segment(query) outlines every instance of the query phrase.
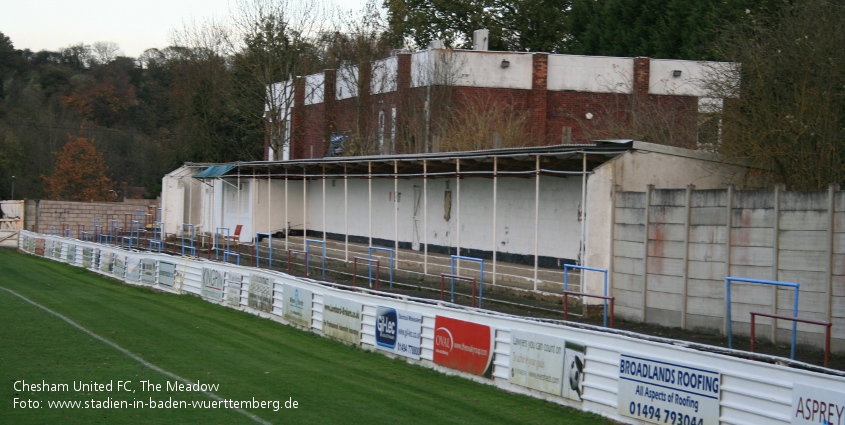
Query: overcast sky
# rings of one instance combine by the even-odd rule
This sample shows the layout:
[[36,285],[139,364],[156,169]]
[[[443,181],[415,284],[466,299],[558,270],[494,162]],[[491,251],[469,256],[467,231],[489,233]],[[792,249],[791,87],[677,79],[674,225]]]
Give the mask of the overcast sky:
[[[200,21],[212,17],[223,19],[229,14],[231,0],[155,0],[137,1],[115,0],[10,0],[4,2],[0,16],[0,31],[11,39],[16,49],[45,50],[57,50],[62,47],[80,43],[91,44],[98,41],[110,41],[117,42],[126,56],[137,57],[147,48],[167,47],[170,30],[181,27],[183,21],[195,20]],[[365,0],[334,0],[341,8],[359,10],[363,7]]]

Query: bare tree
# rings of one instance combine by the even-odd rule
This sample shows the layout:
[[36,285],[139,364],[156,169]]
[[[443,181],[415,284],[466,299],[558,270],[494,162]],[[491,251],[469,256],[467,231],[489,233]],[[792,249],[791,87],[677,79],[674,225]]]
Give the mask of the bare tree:
[[439,151],[456,151],[479,150],[499,148],[521,147],[534,144],[529,130],[527,113],[513,103],[513,99],[503,100],[486,91],[481,91],[450,104],[448,118],[442,119],[437,122],[437,129],[442,138],[439,144]]
[[347,135],[346,154],[392,153],[396,151],[395,105],[372,105],[371,96],[380,96],[380,102],[395,103],[395,93],[397,89],[398,61],[386,36],[387,25],[375,1],[369,0],[361,11],[342,13],[340,20],[340,30],[326,36],[326,64],[328,68],[336,68],[337,97],[343,104],[344,109],[353,111],[350,122],[345,123],[351,130]]
[[739,92],[739,98],[726,103],[723,114],[724,127],[721,140],[715,147],[729,159],[745,160],[769,170],[765,176],[767,184],[782,183],[794,190],[822,189],[832,182],[842,183],[845,178],[845,53],[845,6],[840,2],[821,0],[807,0],[799,2],[784,2],[774,16],[750,16],[744,24],[730,30],[718,53],[724,58],[742,64],[741,72],[734,75],[717,68],[713,69],[708,80],[715,97]]
[[306,74],[320,68],[321,63],[320,46],[321,36],[335,29],[335,12],[319,0],[237,0],[232,20],[233,33],[229,39],[229,48],[235,59],[236,68],[240,70],[236,80],[241,91],[265,103],[263,118],[268,122],[270,131],[269,146],[271,157],[278,159],[290,142],[290,122],[294,96],[294,87],[292,83],[295,77]]
[[107,64],[111,62],[116,58],[124,54],[117,43],[110,41],[97,41],[92,44],[93,61],[100,64]]

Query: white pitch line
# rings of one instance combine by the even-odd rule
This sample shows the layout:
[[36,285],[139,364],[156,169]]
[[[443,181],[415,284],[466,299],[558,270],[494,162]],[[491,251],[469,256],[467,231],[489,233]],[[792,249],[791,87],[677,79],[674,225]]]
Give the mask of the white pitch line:
[[[7,288],[0,286],[0,288],[41,309],[61,319],[74,327],[116,349],[131,358],[137,361],[148,368],[189,385],[195,383],[187,379],[165,370],[148,362],[139,356],[109,340],[97,334],[78,324],[65,316],[35,302]],[[272,425],[272,424],[251,413],[236,407],[234,410],[238,412],[258,423],[264,425]],[[225,401],[222,397],[207,391],[200,391],[214,400],[221,401]]]

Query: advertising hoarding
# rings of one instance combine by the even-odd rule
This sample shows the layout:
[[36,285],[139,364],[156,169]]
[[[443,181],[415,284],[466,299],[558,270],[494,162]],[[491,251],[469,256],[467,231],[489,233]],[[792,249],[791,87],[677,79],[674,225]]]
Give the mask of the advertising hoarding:
[[133,282],[139,282],[141,275],[141,259],[136,257],[127,256],[127,261],[126,280]]
[[84,247],[83,250],[82,262],[82,266],[87,269],[92,267],[93,261],[93,249],[88,247]]
[[619,371],[618,410],[620,414],[653,423],[678,423],[700,425],[719,424],[721,376],[719,371],[703,369],[689,365],[621,354]]
[[435,323],[434,344],[434,353],[433,357],[434,363],[454,369],[481,376],[486,375],[491,364],[492,356],[492,331],[489,326],[436,315]]
[[222,275],[218,270],[207,268],[202,268],[202,284],[201,293],[204,298],[216,302],[222,302],[223,298],[224,282]]
[[421,351],[422,314],[415,312],[382,306],[378,306],[375,319],[376,336],[377,348],[386,351],[399,355],[418,360],[420,359]]
[[114,264],[113,261],[113,255],[109,252],[105,252],[101,251],[100,254],[99,264],[99,268],[101,272],[109,273],[112,272]]
[[575,342],[567,341],[565,344],[563,387],[562,396],[573,400],[582,401],[584,390],[584,370],[586,366],[586,361],[585,357],[586,351],[586,346]]
[[833,391],[829,389],[812,387],[797,383],[793,383],[793,396],[791,416],[793,425],[817,425],[821,424],[838,425],[845,425],[845,392]]
[[360,344],[361,336],[360,334],[362,321],[362,304],[351,300],[330,295],[323,296],[323,324],[322,331],[324,335],[343,341],[345,341],[356,345]]
[[283,318],[289,322],[307,328],[311,328],[313,293],[309,290],[297,287],[286,283],[283,287],[284,308]]
[[225,301],[228,305],[235,306],[240,306],[241,300],[242,280],[242,276],[241,274],[229,272],[226,276],[225,297]]
[[72,265],[75,263],[76,253],[76,245],[68,244],[67,243],[66,257],[66,261],[67,263]]
[[271,275],[270,276],[258,273],[251,273],[249,278],[248,297],[248,306],[257,310],[267,312],[271,312],[273,303],[273,285],[274,281]]
[[113,266],[112,271],[115,276],[121,279],[125,278],[126,266],[126,258],[124,255],[115,253],[113,256]]
[[176,274],[176,264],[162,261],[160,260],[158,270],[158,284],[166,287],[173,288]]
[[141,280],[143,283],[152,285],[155,284],[156,267],[155,260],[148,258],[144,258],[141,262]]
[[536,333],[513,330],[511,334],[511,346],[509,382],[518,385],[556,395],[562,395],[564,371],[565,341],[561,338]]

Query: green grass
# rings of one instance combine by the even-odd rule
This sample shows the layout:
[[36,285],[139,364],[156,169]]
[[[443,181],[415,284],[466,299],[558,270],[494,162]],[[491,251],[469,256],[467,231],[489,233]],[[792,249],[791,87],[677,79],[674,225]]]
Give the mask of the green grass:
[[[249,409],[250,413],[272,423],[423,423],[428,424],[455,423],[582,424],[611,423],[600,417],[437,372],[346,345],[255,316],[205,302],[197,297],[172,295],[129,286],[71,266],[7,250],[0,250],[0,286],[12,290],[66,317],[165,370],[193,381],[220,384],[216,394],[228,400],[297,400],[299,409]],[[209,396],[199,393],[141,392],[141,379],[163,385],[172,378],[147,367],[127,355],[31,304],[0,288],[0,423],[167,423],[227,424],[255,422],[231,409],[49,409],[48,400],[150,400],[210,400]],[[104,392],[82,393],[73,391],[72,381],[116,382],[129,380],[135,392]],[[47,393],[15,392],[14,381],[68,383],[71,391]],[[40,400],[41,409],[13,409],[13,398]]]

